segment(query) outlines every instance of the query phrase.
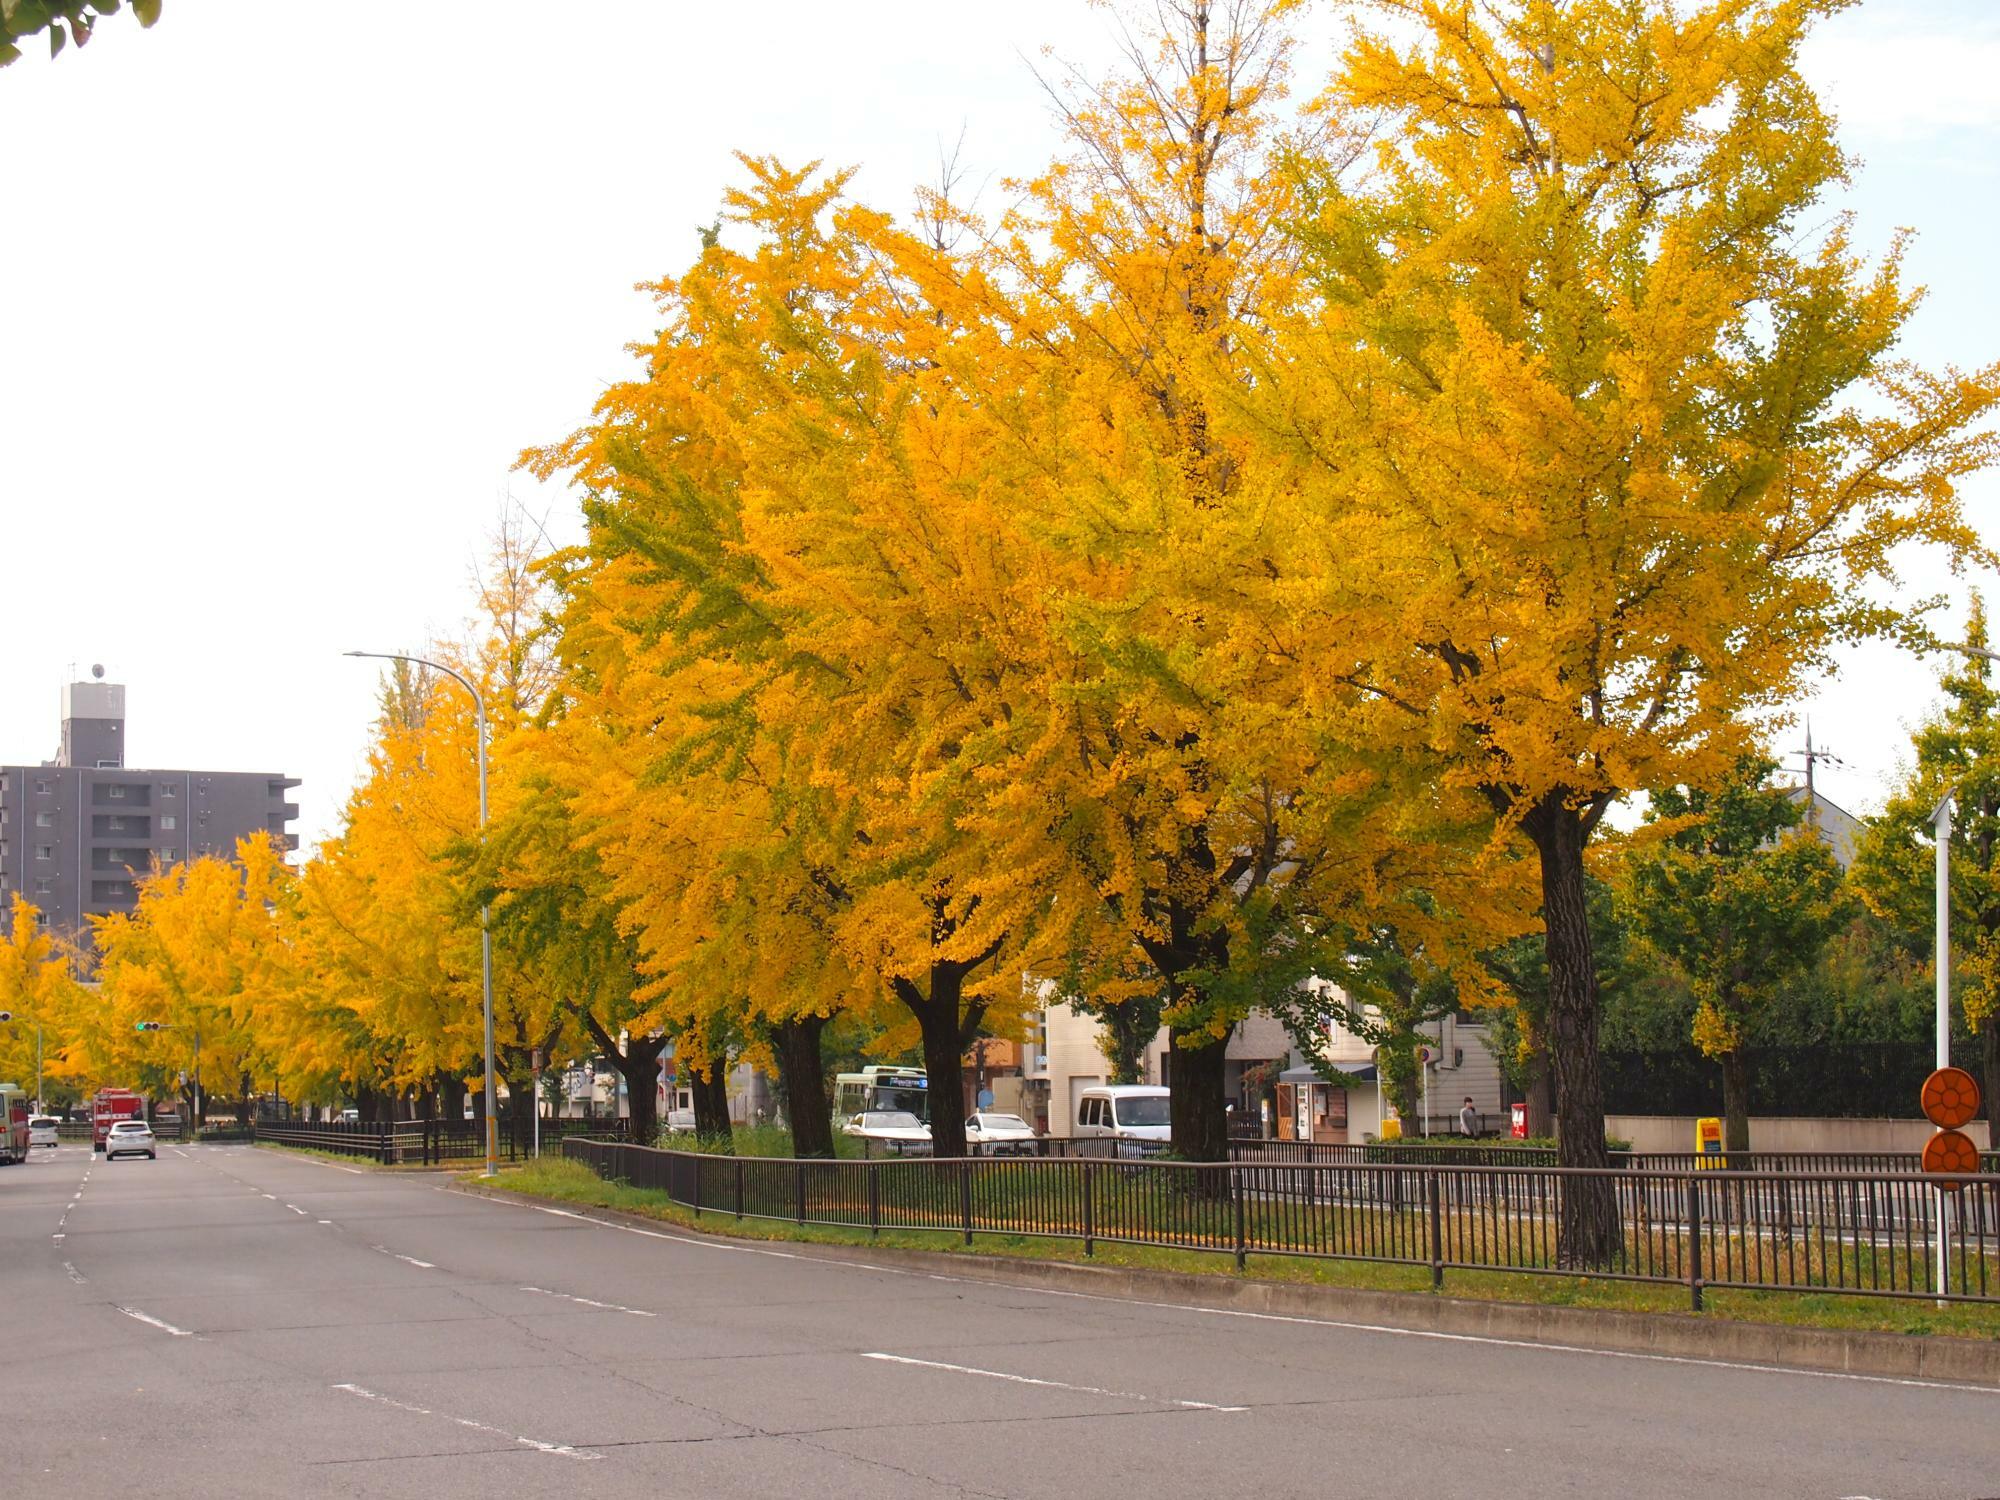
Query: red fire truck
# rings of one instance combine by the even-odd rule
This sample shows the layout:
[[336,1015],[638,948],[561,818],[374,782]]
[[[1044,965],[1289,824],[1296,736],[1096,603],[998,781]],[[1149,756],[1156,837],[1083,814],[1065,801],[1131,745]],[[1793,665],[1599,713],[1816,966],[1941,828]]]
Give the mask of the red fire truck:
[[126,1089],[101,1089],[93,1097],[92,1114],[94,1151],[103,1151],[112,1125],[121,1120],[146,1118],[146,1101],[143,1096]]

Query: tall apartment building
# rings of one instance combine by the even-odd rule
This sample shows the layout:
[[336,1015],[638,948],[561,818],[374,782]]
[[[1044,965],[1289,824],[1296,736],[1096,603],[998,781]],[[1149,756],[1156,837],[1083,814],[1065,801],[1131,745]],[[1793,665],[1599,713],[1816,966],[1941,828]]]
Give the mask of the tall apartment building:
[[12,895],[20,891],[36,906],[48,928],[88,941],[90,916],[133,909],[137,882],[157,864],[165,868],[204,854],[233,852],[238,839],[257,831],[269,832],[288,850],[299,844],[287,826],[299,813],[289,794],[299,780],[266,773],[138,769],[126,765],[125,687],[96,680],[70,683],[62,691],[61,742],[56,758],[38,765],[0,765],[0,933],[11,925]]

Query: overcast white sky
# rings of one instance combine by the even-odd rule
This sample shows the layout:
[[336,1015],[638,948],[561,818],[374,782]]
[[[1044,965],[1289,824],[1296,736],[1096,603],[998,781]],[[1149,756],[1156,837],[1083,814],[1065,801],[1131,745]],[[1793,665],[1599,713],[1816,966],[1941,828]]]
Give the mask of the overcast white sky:
[[[666,3],[656,0],[403,6],[379,26],[310,0],[172,0],[154,31],[112,17],[86,51],[49,63],[42,48],[0,75],[6,282],[0,317],[0,761],[38,761],[56,748],[59,684],[96,661],[126,684],[133,764],[285,772],[305,778],[299,831],[309,843],[331,829],[362,761],[376,673],[341,650],[414,648],[465,617],[469,569],[508,489],[567,529],[573,506],[510,470],[520,448],[566,434],[627,365],[621,346],[651,328],[650,304],[632,285],[685,264],[732,171],[731,148],[861,165],[860,194],[898,208],[963,124],[974,174],[1026,171],[1047,158],[1055,133],[1026,61],[1046,43],[1097,72],[1109,54],[1106,16],[1077,0]],[[2000,9],[1983,0],[1872,0],[1827,28],[1812,54],[1815,75],[1866,162],[1851,198],[1870,245],[1904,224],[1921,230],[1909,266],[1933,291],[1906,350],[1926,363],[1978,364],[2000,352],[2000,301],[1989,270],[2000,154]],[[1847,762],[1821,772],[1828,793],[1858,812],[1878,806],[1913,723],[1934,696],[1934,668],[1869,647],[1810,703],[1815,733]],[[1976,489],[1981,524],[2000,539],[2000,481]],[[1910,588],[1963,595],[1967,583],[1925,573]]]

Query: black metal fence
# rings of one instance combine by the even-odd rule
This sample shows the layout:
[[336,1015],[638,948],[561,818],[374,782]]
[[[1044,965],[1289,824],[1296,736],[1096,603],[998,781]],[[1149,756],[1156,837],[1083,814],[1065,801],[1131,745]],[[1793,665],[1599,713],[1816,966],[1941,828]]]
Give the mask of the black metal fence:
[[[273,1144],[311,1149],[388,1165],[432,1166],[485,1159],[484,1126],[477,1120],[416,1120],[385,1123],[255,1121],[248,1139]],[[620,1138],[626,1134],[626,1121],[542,1120],[540,1139],[543,1150],[553,1151],[562,1140],[578,1137]],[[535,1149],[532,1128],[516,1132],[502,1119],[496,1133],[498,1159],[511,1162],[526,1159]]]
[[[1604,1171],[1539,1166],[1244,1162],[1199,1164],[1058,1157],[808,1161],[720,1156],[573,1138],[561,1150],[606,1178],[657,1191],[695,1210],[866,1230],[914,1230],[1076,1240],[1090,1253],[1098,1240],[1232,1254],[1240,1268],[1252,1253],[1370,1261],[1427,1267],[1434,1287],[1451,1271],[1565,1274],[1684,1285],[1696,1309],[1710,1286],[2000,1302],[2000,1176],[1979,1176],[1941,1194],[1934,1180],[1906,1173],[1665,1169],[1637,1163]],[[1598,1229],[1594,1254],[1575,1256],[1557,1226],[1588,1221]]]

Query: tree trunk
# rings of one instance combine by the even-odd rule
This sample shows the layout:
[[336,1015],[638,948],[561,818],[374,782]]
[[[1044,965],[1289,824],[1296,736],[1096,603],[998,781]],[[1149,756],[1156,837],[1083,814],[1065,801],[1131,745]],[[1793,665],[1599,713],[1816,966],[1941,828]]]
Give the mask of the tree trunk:
[[1553,1135],[1554,1123],[1550,1070],[1546,1051],[1538,1048],[1528,1062],[1528,1086],[1525,1093],[1527,1133],[1531,1138],[1546,1139]]
[[625,1082],[629,1117],[629,1139],[636,1144],[647,1146],[655,1144],[658,1133],[657,1099],[660,1057],[667,1045],[667,1037],[628,1036],[622,1051],[617,1041],[589,1010],[578,1010],[587,1031]]
[[439,1078],[438,1091],[442,1117],[455,1124],[463,1121],[465,1113],[466,1087],[464,1080],[456,1075],[444,1075]]
[[2000,1011],[1987,1015],[1980,1032],[1982,1060],[1982,1089],[1989,1132],[1989,1149],[2000,1153]]
[[[1549,1053],[1555,1096],[1558,1165],[1570,1168],[1608,1169],[1598,1037],[1599,1001],[1588,916],[1583,857],[1586,834],[1582,820],[1561,793],[1551,793],[1522,824],[1540,855],[1546,952],[1550,981],[1548,1004]],[[1563,1267],[1592,1268],[1610,1265],[1623,1246],[1611,1181],[1607,1178],[1569,1178],[1564,1181],[1558,1222],[1557,1261]]]
[[727,1060],[717,1059],[711,1061],[704,1070],[691,1068],[689,1078],[697,1136],[722,1148],[730,1149],[733,1136],[726,1087]]
[[1157,1033],[1158,1023],[1154,1008],[1135,1002],[1106,1006],[1101,1013],[1107,1046],[1105,1050],[1112,1084],[1136,1084],[1141,1082],[1145,1049]]
[[1169,1056],[1171,1144],[1175,1155],[1184,1160],[1202,1162],[1226,1162],[1228,1155],[1226,1097],[1224,1085],[1227,1038],[1169,1028]]
[[1724,1149],[1730,1153],[1746,1153],[1750,1150],[1749,1111],[1749,1082],[1746,1056],[1740,1047],[1720,1055],[1719,1061],[1722,1069],[1724,1108]]
[[918,1014],[927,1076],[932,1150],[935,1158],[963,1158],[967,1153],[966,1127],[967,1113],[964,1099],[960,1005],[963,978],[951,966],[932,966],[932,993]]
[[775,1023],[770,1030],[791,1119],[794,1156],[819,1160],[835,1156],[831,1112],[821,1048],[826,1017],[809,1015]]

